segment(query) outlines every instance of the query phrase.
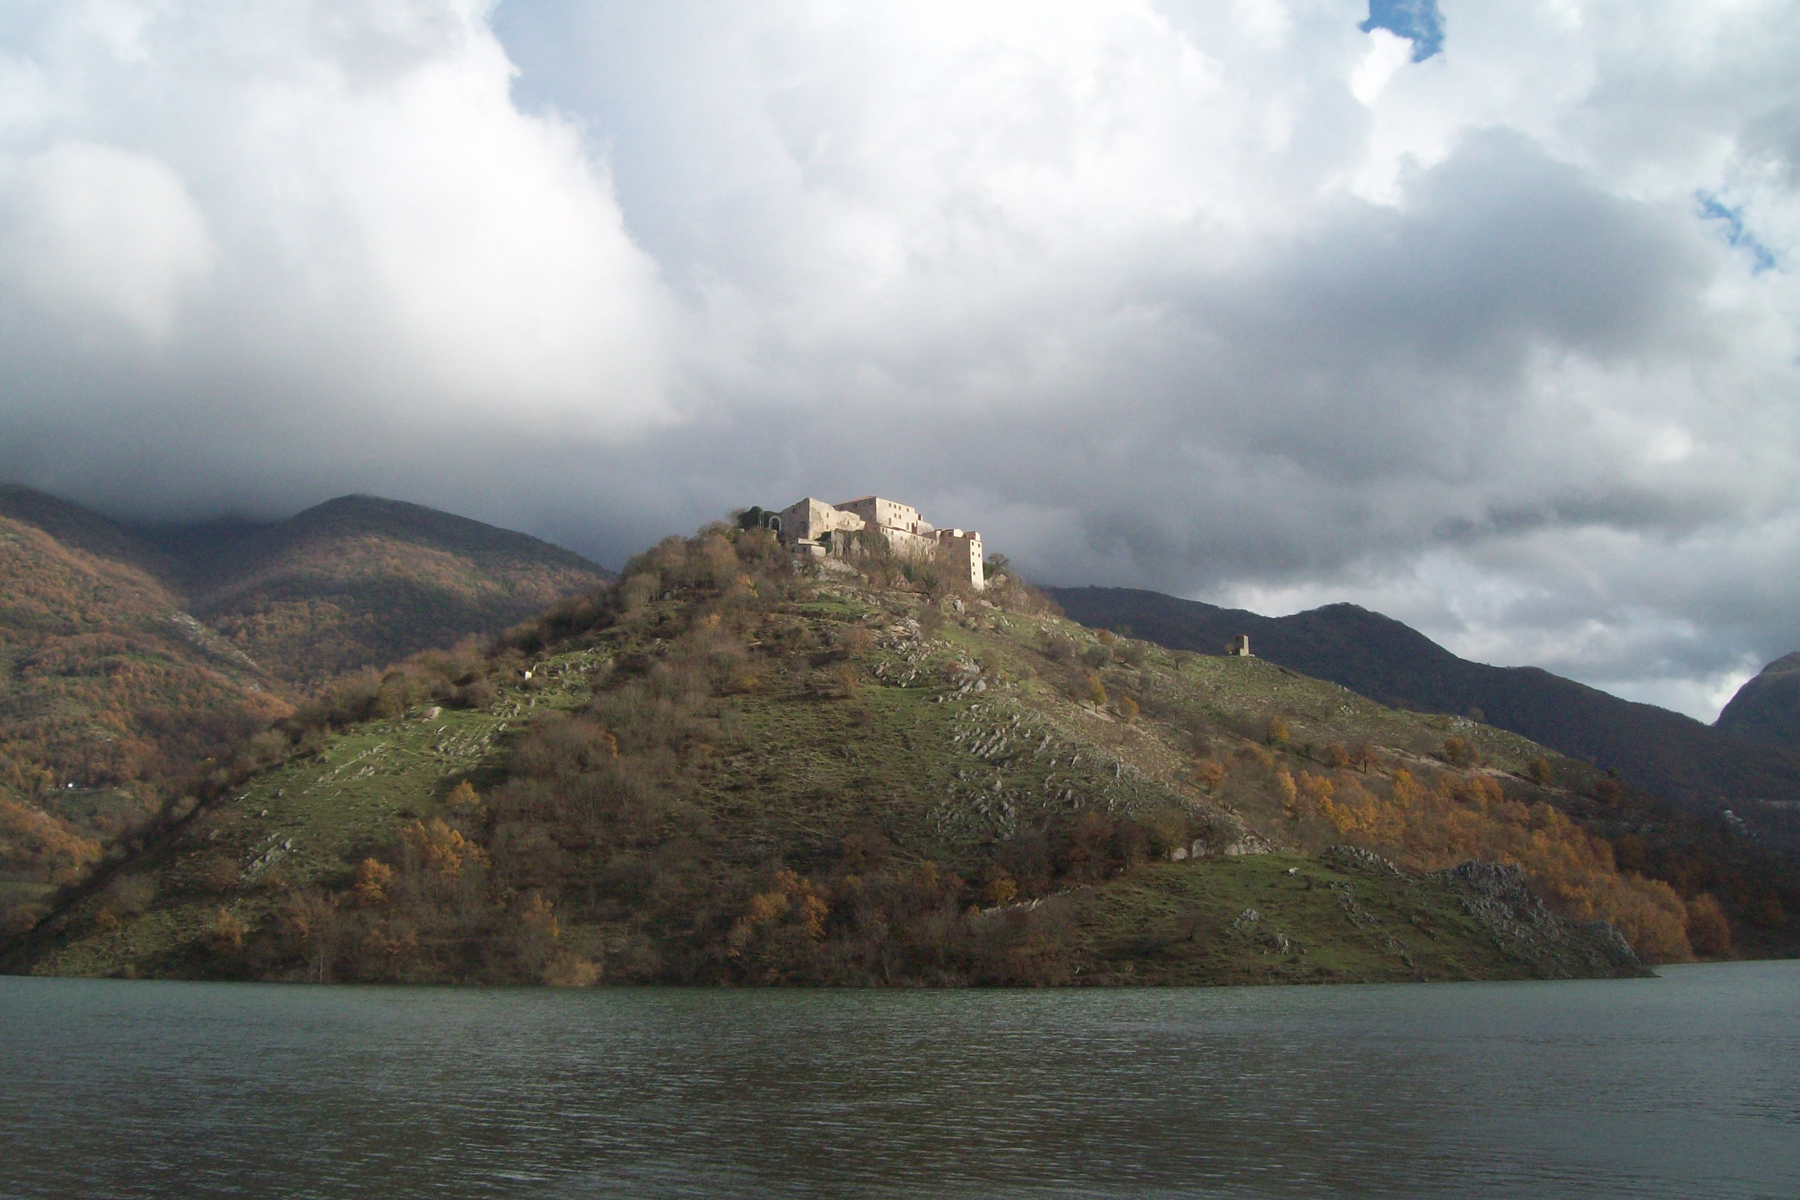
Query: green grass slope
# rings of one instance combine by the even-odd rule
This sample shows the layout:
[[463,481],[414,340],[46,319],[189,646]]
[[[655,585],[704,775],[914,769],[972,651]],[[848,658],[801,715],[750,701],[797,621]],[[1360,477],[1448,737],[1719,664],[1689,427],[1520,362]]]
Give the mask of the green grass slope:
[[[622,583],[551,611],[484,655],[430,655],[288,723],[283,759],[187,815],[7,952],[5,968],[49,973],[218,978],[589,983],[597,981],[888,984],[1166,983],[1535,977],[1632,973],[1639,969],[1614,926],[1647,958],[1685,958],[1699,934],[1730,936],[1668,887],[1619,870],[1608,847],[1556,807],[1594,774],[1508,733],[1459,719],[1399,712],[1269,663],[1181,654],[1073,625],[1012,582],[979,597],[959,592],[928,563],[797,564],[761,532],[717,528],[662,544],[633,563]],[[1514,864],[1508,870],[1458,867],[1482,858]]]

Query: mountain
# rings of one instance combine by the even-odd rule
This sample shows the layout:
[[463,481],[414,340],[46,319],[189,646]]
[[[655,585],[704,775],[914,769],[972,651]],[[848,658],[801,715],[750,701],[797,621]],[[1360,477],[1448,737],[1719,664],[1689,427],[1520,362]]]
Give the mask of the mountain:
[[764,531],[711,526],[692,539],[668,539],[627,566],[623,579],[517,626],[491,647],[425,655],[281,723],[282,747],[78,892],[6,952],[4,968],[52,974],[413,982],[937,984],[1173,983],[1532,977],[1634,974],[1638,962],[1784,947],[1781,906],[1800,904],[1800,882],[1759,851],[1511,733],[1466,719],[1398,711],[1265,660],[1193,655],[1075,625],[1015,580],[975,596],[929,565],[885,559],[798,561]]
[[488,638],[567,595],[591,589],[609,577],[599,567],[548,543],[422,507],[367,497],[341,497],[278,523],[228,522],[150,529],[128,527],[54,497],[18,487],[0,487],[0,920],[29,920],[45,896],[98,863],[106,843],[127,839],[162,807],[193,791],[255,735],[328,680],[469,637]]
[[578,555],[534,538],[414,504],[363,496],[347,496],[324,503],[281,522],[264,525],[231,522],[141,531],[141,539],[174,564],[174,577],[198,618],[280,678],[303,691],[356,669],[387,665],[429,646],[445,646],[464,636],[490,637],[564,597],[591,589],[610,577],[607,572]]
[[1714,727],[1726,733],[1792,752],[1800,752],[1800,651],[1771,662],[1756,676],[1745,683],[1723,709]]
[[1800,755],[1740,737],[1665,709],[1628,701],[1536,668],[1498,668],[1461,659],[1400,622],[1347,603],[1275,619],[1131,588],[1046,588],[1071,617],[1088,624],[1122,630],[1169,647],[1219,655],[1232,635],[1247,634],[1255,655],[1316,677],[1330,680],[1377,701],[1418,711],[1470,715],[1608,771],[1634,786],[1663,797],[1694,813],[1716,816],[1728,809],[1769,846],[1800,850]]
[[79,878],[100,861],[106,842],[126,837],[156,813],[170,792],[292,708],[268,676],[229,644],[183,611],[181,599],[134,561],[146,562],[102,525],[60,526],[72,539],[119,553],[114,559],[67,546],[42,529],[0,514],[0,924],[30,917],[57,886]]
[[0,517],[48,534],[62,548],[137,570],[290,693],[301,693],[344,673],[394,662],[429,646],[446,646],[463,637],[489,637],[568,595],[589,590],[611,575],[578,555],[535,538],[418,505],[367,496],[342,496],[275,523],[232,519],[189,525],[129,527],[49,495],[14,486],[0,486]]

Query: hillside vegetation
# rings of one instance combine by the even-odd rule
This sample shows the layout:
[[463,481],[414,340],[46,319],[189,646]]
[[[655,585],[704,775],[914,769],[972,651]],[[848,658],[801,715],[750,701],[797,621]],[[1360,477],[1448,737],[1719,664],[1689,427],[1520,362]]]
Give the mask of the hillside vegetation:
[[211,760],[227,754],[291,709],[255,666],[178,610],[178,602],[157,579],[132,566],[66,548],[38,529],[0,517],[0,772],[0,918],[15,928],[31,922],[57,887],[77,881],[100,860],[106,844],[126,838],[159,811],[165,794],[184,785]]
[[330,980],[907,984],[1482,978],[1634,973],[1638,963],[1728,952],[1734,932],[1714,895],[1621,868],[1613,843],[1572,815],[1611,782],[1518,736],[1465,719],[1402,712],[1268,662],[1186,654],[1075,625],[1013,579],[971,596],[931,566],[878,558],[799,565],[765,533],[720,526],[664,542],[629,565],[623,579],[512,630],[490,650],[427,654],[288,719],[278,760],[191,813],[9,951],[9,968],[61,973]]
[[53,497],[15,487],[0,487],[0,929],[25,927],[41,916],[57,888],[82,879],[106,854],[127,855],[135,838],[168,807],[229,782],[224,763],[247,754],[260,733],[329,680],[472,637],[483,639],[607,577],[575,555],[531,538],[411,505],[354,496],[329,502],[285,522],[133,530]]
[[577,555],[537,539],[413,504],[353,495],[326,502],[279,523],[260,527],[237,522],[144,531],[142,536],[175,563],[174,575],[195,616],[289,685],[304,692],[351,671],[388,665],[429,647],[446,647],[465,637],[488,637],[610,577],[605,571]]
[[1536,668],[1500,668],[1463,660],[1396,620],[1344,603],[1276,619],[1135,589],[1069,588],[1048,591],[1073,617],[1089,625],[1118,629],[1172,648],[1220,655],[1229,636],[1249,634],[1255,654],[1385,703],[1420,711],[1468,715],[1523,735],[1568,756],[1616,773],[1627,784],[1664,798],[1692,813],[1718,819],[1728,808],[1765,846],[1800,852],[1800,753],[1780,748],[1777,739],[1754,741],[1734,734],[1728,721],[1715,728],[1657,706],[1631,702]]

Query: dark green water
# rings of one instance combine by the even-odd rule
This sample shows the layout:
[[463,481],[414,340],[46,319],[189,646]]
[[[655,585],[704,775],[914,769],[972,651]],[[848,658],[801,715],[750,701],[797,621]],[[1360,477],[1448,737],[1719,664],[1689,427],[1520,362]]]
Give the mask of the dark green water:
[[1539,984],[1069,992],[554,991],[371,989],[0,979],[0,1193],[8,1197],[269,1196],[1480,1196],[1793,1197],[1800,1194],[1800,963],[1670,968],[1660,980]]

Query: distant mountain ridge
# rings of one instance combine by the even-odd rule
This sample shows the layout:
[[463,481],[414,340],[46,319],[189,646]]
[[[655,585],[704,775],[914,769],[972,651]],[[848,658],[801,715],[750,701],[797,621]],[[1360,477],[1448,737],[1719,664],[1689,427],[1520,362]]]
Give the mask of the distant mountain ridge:
[[1280,665],[1334,682],[1390,706],[1464,716],[1478,710],[1482,720],[1618,774],[1629,783],[1698,813],[1717,814],[1728,808],[1770,845],[1800,849],[1800,754],[1738,736],[1665,709],[1629,701],[1534,667],[1502,668],[1463,660],[1397,620],[1348,604],[1337,604],[1277,619],[1143,590],[1087,587],[1044,589],[1075,619],[1089,625],[1130,629],[1133,635],[1171,647],[1218,655],[1233,635],[1250,635],[1252,652]]
[[608,572],[578,555],[535,538],[414,504],[357,494],[328,501],[281,522],[258,526],[235,522],[142,531],[145,539],[173,562],[196,615],[280,676],[305,689],[362,667],[382,665],[465,636],[491,636],[568,595],[588,590],[611,578]]
[[1800,752],[1800,652],[1794,652],[1768,664],[1758,675],[1747,681],[1725,706],[1714,726],[1723,732],[1790,751]]
[[157,580],[180,605],[263,670],[277,686],[306,691],[339,674],[385,663],[468,636],[491,636],[566,596],[604,583],[611,574],[579,555],[535,538],[415,504],[364,495],[340,496],[281,521],[222,520],[188,525],[129,527],[47,494],[7,485],[0,488],[0,516],[39,529],[70,549],[131,566]]

